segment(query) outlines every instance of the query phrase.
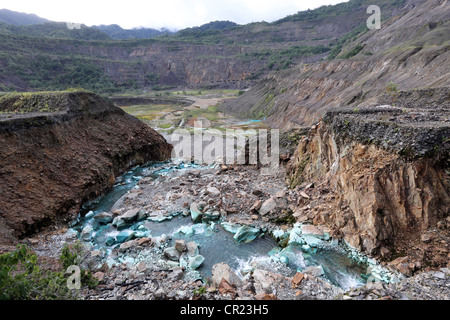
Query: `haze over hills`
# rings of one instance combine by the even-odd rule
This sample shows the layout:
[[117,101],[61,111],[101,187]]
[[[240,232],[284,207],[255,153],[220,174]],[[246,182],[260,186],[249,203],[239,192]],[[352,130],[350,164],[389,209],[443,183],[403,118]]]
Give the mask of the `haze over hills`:
[[18,12],[13,11],[6,9],[0,9],[0,22],[13,25],[19,26],[26,25],[30,25],[41,24],[50,22],[49,20],[36,16],[38,15]]

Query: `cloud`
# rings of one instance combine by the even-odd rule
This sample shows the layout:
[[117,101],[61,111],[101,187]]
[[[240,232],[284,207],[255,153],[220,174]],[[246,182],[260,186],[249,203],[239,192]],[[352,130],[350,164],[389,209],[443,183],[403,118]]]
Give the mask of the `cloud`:
[[125,28],[131,28],[140,26],[157,28],[168,27],[174,29],[196,26],[215,20],[229,20],[241,24],[263,21],[271,22],[302,10],[315,8],[325,4],[334,4],[345,1],[341,0],[214,0],[150,0],[145,1],[139,0],[74,0],[70,1],[34,0],[2,0],[2,6],[7,9],[29,13],[34,13],[44,18],[55,21],[76,22],[83,23],[87,25],[112,24],[118,24]]

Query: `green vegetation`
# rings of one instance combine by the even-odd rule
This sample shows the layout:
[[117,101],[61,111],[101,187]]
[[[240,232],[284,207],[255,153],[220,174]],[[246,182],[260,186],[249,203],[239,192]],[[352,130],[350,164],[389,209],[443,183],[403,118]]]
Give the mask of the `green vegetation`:
[[[72,55],[63,55],[53,56],[22,48],[13,55],[7,53],[0,49],[0,62],[3,62],[3,74],[18,77],[23,81],[27,83],[33,88],[37,90],[62,90],[68,87],[83,87],[98,92],[114,92],[120,90],[117,85],[104,71],[98,64],[94,57],[90,58]],[[6,41],[14,46],[19,45],[13,41]]]
[[364,47],[364,45],[358,44],[352,50],[346,54],[342,56],[343,59],[347,59],[352,57],[358,54]]
[[166,41],[178,41],[195,43],[212,44],[217,44],[223,42],[230,45],[234,43],[234,41],[228,41],[221,36],[224,30],[229,30],[240,27],[236,23],[229,21],[214,21],[198,27],[187,28],[179,31],[173,34],[165,34],[157,39],[163,39]]
[[386,93],[392,98],[392,103],[395,103],[397,100],[398,88],[398,84],[395,83],[391,81],[387,84],[385,91],[386,89]]
[[30,25],[17,26],[0,23],[0,33],[7,34],[11,34],[30,37],[37,37],[52,38],[63,39],[86,40],[99,40],[106,41],[111,40],[108,35],[94,28],[88,27],[81,24],[79,29],[69,29],[66,23],[62,22],[49,22],[49,23]]
[[[83,249],[83,245],[81,242],[77,241],[73,246],[65,245],[61,251],[59,259],[63,267],[63,270],[67,270],[71,266],[79,266],[82,261]],[[93,288],[98,285],[98,282],[92,274],[90,270],[81,269],[80,275],[81,285],[86,286],[92,289]]]
[[[369,30],[364,22],[351,31],[343,36],[332,48],[329,53],[328,57],[328,61],[336,58],[341,52],[343,48],[343,47],[347,41],[351,41],[355,39]],[[355,55],[361,51],[362,49],[356,48],[360,50],[353,54]]]
[[182,116],[182,118],[186,119],[199,117],[203,117],[209,120],[210,121],[215,121],[219,119],[218,113],[219,113],[217,106],[210,106],[206,108],[197,108],[189,110],[185,110]]
[[391,81],[387,84],[386,88],[386,92],[389,94],[394,94],[398,92],[398,84],[395,83]]
[[204,286],[202,286],[198,288],[193,290],[194,295],[201,296],[205,294],[206,292],[206,287]]
[[[0,255],[0,300],[49,300],[76,299],[78,292],[68,289],[67,282],[68,275],[64,273],[68,266],[75,265],[80,262],[81,245],[76,245],[72,248],[65,246],[60,257],[60,262],[62,266],[61,271],[44,271],[38,264],[38,260],[37,255],[29,250],[26,245],[18,245],[14,251]],[[81,285],[84,286],[94,287],[98,284],[89,271],[81,270]]]
[[66,93],[75,92],[89,92],[81,88],[69,88],[68,90],[64,91],[29,92],[18,93],[14,92],[5,94],[0,97],[0,112],[17,113],[42,112],[53,112],[65,110],[66,105],[63,100],[66,96]]
[[[328,52],[330,48],[322,45],[318,46],[303,46],[295,45],[289,48],[280,50],[278,49],[263,49],[249,53],[245,53],[237,56],[237,58],[242,59],[246,61],[251,61],[255,59],[264,60],[268,60],[267,67],[268,70],[280,70],[289,68],[294,62],[300,58]],[[259,75],[256,75],[255,78],[259,77]]]
[[275,224],[286,225],[292,225],[296,222],[296,218],[293,215],[293,213],[290,209],[289,211],[283,210],[282,215],[274,219],[273,221]]
[[[336,17],[348,14],[350,12],[365,10],[370,5],[374,2],[370,0],[354,0],[334,5],[325,5],[313,10],[301,11],[295,14],[286,17],[273,23],[276,24],[280,24],[286,22],[295,22],[313,20],[320,20],[329,17]],[[387,7],[403,6],[406,0],[380,0],[376,3],[382,10]]]

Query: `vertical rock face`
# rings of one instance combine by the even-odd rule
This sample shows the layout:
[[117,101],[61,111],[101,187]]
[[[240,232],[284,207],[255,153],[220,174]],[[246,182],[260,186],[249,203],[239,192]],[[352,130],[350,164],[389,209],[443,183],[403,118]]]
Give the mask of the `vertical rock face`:
[[68,92],[16,94],[2,97],[0,101],[0,142],[0,243],[7,243],[28,235],[56,222],[66,222],[77,214],[83,202],[99,196],[114,183],[116,177],[132,166],[144,163],[151,160],[161,161],[170,158],[172,147],[162,136],[138,120],[92,93],[81,91],[79,92]]
[[[288,165],[288,182],[292,188],[305,181],[326,182],[335,192],[335,198],[328,212],[319,212],[314,221],[328,224],[338,231],[350,245],[373,255],[379,255],[382,248],[397,249],[409,242],[417,241],[425,230],[436,227],[438,221],[444,221],[449,216],[450,206],[450,178],[448,174],[448,143],[449,129],[448,125],[440,126],[436,123],[432,131],[437,133],[429,136],[430,148],[437,151],[413,149],[418,153],[402,156],[405,150],[410,150],[426,131],[423,127],[416,134],[402,135],[410,129],[408,124],[398,130],[398,142],[390,146],[383,145],[385,132],[381,132],[382,124],[376,126],[378,132],[366,130],[364,135],[360,131],[358,136],[351,136],[351,132],[358,132],[355,127],[363,127],[375,117],[385,117],[386,113],[379,114],[375,112],[364,116],[360,114],[353,119],[348,114],[344,116],[337,113],[312,128],[309,135],[304,137],[299,144],[294,156]],[[344,120],[348,129],[340,127],[340,116]],[[370,135],[370,143],[365,142]],[[439,132],[444,132],[444,136],[440,136]],[[426,156],[417,155],[423,152]],[[410,126],[420,126],[418,123]]]

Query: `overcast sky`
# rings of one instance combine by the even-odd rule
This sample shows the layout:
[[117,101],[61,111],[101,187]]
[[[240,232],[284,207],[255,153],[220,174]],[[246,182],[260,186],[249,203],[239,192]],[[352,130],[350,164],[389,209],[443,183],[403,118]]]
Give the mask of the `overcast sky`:
[[218,20],[229,20],[241,24],[263,21],[271,22],[302,10],[311,9],[327,4],[335,4],[349,0],[146,0],[62,0],[58,1],[52,0],[0,0],[0,8],[3,8],[26,13],[33,13],[50,20],[85,24],[89,26],[103,24],[117,24],[126,29],[140,26],[154,28],[167,27],[173,29],[179,29],[201,25],[208,22]]

